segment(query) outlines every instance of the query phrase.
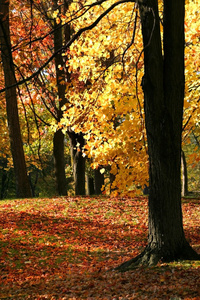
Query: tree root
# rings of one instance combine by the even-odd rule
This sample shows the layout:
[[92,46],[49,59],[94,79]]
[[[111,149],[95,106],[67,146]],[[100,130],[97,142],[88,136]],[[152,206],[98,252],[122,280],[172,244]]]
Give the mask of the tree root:
[[151,251],[146,248],[142,253],[134,258],[130,259],[130,260],[123,263],[115,269],[121,272],[123,272],[134,269],[141,266],[145,266],[146,267],[155,265],[159,262],[160,258],[158,254],[154,253],[150,253],[153,251]]
[[200,260],[200,255],[193,250],[191,246],[187,243],[178,253],[165,255],[163,251],[156,249],[151,249],[148,245],[143,252],[136,257],[131,259],[130,260],[123,263],[119,266],[114,269],[121,272],[125,272],[136,268],[141,266],[146,267],[154,266],[158,264],[158,262],[165,262],[167,263],[175,261],[184,260]]

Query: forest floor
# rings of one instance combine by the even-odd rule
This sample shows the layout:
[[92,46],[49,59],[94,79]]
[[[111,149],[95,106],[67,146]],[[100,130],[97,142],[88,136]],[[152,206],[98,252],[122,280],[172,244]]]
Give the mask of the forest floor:
[[[147,238],[147,199],[143,197],[133,199],[127,198],[87,197],[61,197],[46,199],[29,199],[0,201],[0,299],[64,299],[111,299],[115,300],[136,299],[169,299],[173,300],[192,299],[200,299],[200,262],[186,261],[167,264],[160,264],[155,267],[147,268],[139,268],[122,274],[113,269],[121,263],[139,254],[145,246]],[[184,229],[187,238],[195,250],[200,254],[200,199],[183,199],[183,207]]]

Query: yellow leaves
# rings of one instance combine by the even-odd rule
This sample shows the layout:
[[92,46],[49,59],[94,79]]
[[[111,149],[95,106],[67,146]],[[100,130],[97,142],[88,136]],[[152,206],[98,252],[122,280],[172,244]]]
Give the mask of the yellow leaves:
[[63,105],[61,108],[62,111],[65,111],[67,109],[66,105]]
[[105,173],[105,168],[101,168],[103,169],[100,169],[100,173],[103,174]]
[[185,100],[184,103],[184,108],[187,108],[191,106],[189,105],[191,105],[189,100]]
[[58,9],[54,11],[52,15],[53,18],[56,19],[58,17],[59,11]]
[[[116,177],[114,185],[122,192],[126,192],[133,189],[133,183],[146,181],[148,177],[147,156],[142,138],[144,134],[141,121],[142,112],[139,111],[138,102],[136,95],[135,79],[136,65],[142,46],[141,36],[135,40],[134,44],[126,53],[123,64],[121,60],[123,54],[131,40],[134,21],[133,3],[125,3],[114,10],[105,18],[92,30],[84,34],[70,47],[70,51],[66,54],[70,58],[67,63],[68,70],[71,72],[71,79],[70,83],[64,83],[66,86],[66,98],[69,99],[69,104],[62,106],[63,117],[58,126],[65,132],[69,126],[76,132],[80,132],[84,133],[86,143],[84,152],[87,156],[92,158],[94,167],[100,165],[105,166],[100,170],[104,174],[106,166],[111,166],[111,171]],[[110,4],[115,2],[110,0],[103,3],[101,7],[92,7],[94,8],[72,23],[73,28],[75,32],[81,28],[91,24]],[[78,2],[72,2],[70,5],[64,21],[77,17],[83,11]],[[143,94],[139,83],[142,76],[142,70],[143,64],[141,63],[137,75],[138,83],[137,96],[139,97]],[[54,17],[62,19],[58,12],[54,12]],[[55,124],[52,124],[52,130],[55,130]],[[87,1],[84,4],[86,5],[92,1]],[[138,24],[137,33],[140,29]],[[86,84],[89,80],[90,84]],[[142,164],[138,163],[142,160]]]
[[199,122],[200,107],[199,104],[199,95],[200,89],[199,85],[200,75],[200,42],[199,38],[200,32],[200,20],[199,13],[200,15],[198,1],[188,1],[186,6],[185,31],[186,42],[185,53],[185,61],[186,71],[185,69],[186,81],[185,97],[184,106],[184,121],[185,123],[189,120],[187,127],[183,135],[187,135],[187,130],[189,130]]

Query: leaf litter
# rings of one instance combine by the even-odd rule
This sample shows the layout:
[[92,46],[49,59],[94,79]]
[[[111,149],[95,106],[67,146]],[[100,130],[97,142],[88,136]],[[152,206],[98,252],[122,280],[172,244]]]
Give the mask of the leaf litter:
[[[150,268],[141,268],[124,273],[115,272],[114,268],[123,262],[139,254],[146,245],[147,235],[147,223],[148,205],[146,197],[130,198],[84,197],[61,197],[46,199],[30,199],[1,201],[0,208],[0,299],[111,299],[115,300],[130,299],[191,299],[195,300],[200,299],[200,262],[187,262],[187,261],[168,264],[163,264]],[[184,227],[187,238],[196,251],[200,253],[200,230],[199,226],[200,208],[200,201],[191,199],[183,202]]]

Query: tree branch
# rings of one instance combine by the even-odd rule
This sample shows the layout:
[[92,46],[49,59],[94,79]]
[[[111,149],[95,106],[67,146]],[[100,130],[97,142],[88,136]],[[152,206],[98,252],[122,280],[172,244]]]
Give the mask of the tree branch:
[[[107,9],[90,25],[80,29],[76,34],[74,34],[72,38],[61,48],[49,57],[49,59],[35,72],[30,76],[19,81],[15,84],[10,86],[8,86],[0,90],[0,93],[2,93],[6,91],[8,89],[12,88],[12,87],[21,85],[31,80],[35,77],[38,76],[43,69],[61,52],[62,52],[71,46],[75,40],[76,41],[85,31],[88,31],[94,28],[109,12],[117,6],[124,3],[133,2],[134,4],[135,0],[121,0],[115,3],[114,3]],[[93,6],[98,3],[98,4],[105,1],[102,0],[97,2],[91,6]]]

